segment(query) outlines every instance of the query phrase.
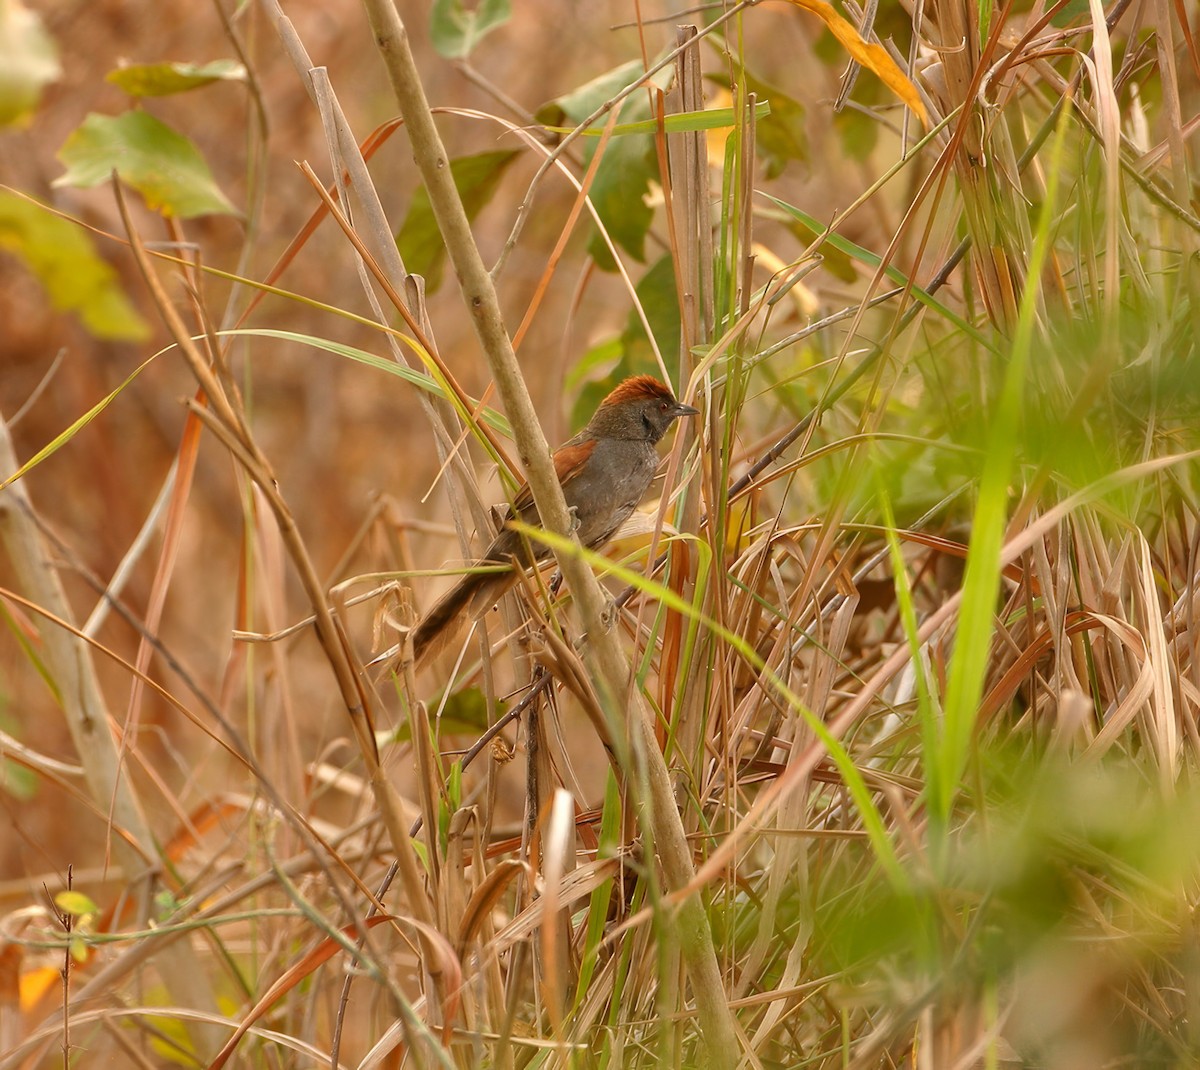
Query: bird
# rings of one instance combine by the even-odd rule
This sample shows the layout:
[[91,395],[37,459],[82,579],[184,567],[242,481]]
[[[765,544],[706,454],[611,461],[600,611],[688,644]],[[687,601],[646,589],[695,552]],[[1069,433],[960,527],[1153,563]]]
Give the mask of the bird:
[[[581,545],[595,550],[609,541],[636,508],[652,482],[660,462],[656,446],[677,418],[699,414],[699,409],[678,402],[668,386],[651,375],[637,375],[625,379],[604,398],[585,427],[553,453],[553,463]],[[540,521],[530,488],[524,483],[515,495],[501,529],[476,565],[507,567],[465,574],[418,622],[412,634],[414,662],[419,667],[444,645],[448,632],[465,611],[477,619],[517,583],[518,568],[527,568],[550,557],[551,549],[543,544],[533,545],[506,523],[514,517],[528,526],[538,526]]]

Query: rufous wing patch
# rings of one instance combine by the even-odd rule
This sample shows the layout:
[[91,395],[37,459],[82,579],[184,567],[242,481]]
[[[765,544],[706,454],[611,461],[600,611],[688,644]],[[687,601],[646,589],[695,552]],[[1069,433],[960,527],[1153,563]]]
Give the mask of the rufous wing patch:
[[580,472],[594,451],[597,445],[597,439],[591,438],[581,443],[564,445],[555,452],[552,458],[557,476],[561,485],[565,488],[570,480]]
[[[554,452],[552,459],[557,477],[561,486],[566,487],[571,478],[579,473],[596,448],[597,439],[589,439],[581,443],[568,443]],[[515,510],[518,514],[533,504],[533,496],[528,484],[522,484],[513,502]]]

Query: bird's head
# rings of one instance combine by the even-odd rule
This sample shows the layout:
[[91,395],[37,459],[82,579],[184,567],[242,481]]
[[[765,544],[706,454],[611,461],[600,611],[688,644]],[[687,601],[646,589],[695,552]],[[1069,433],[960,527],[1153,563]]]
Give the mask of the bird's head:
[[595,435],[658,442],[678,417],[698,414],[698,409],[678,402],[668,387],[650,375],[628,377],[607,395],[588,425]]

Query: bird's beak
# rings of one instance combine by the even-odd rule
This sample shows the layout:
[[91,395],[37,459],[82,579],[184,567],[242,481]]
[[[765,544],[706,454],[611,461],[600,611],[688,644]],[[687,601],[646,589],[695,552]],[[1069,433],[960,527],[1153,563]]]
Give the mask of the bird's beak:
[[680,403],[676,403],[673,410],[674,417],[680,417],[694,415],[698,415],[700,410],[694,407]]

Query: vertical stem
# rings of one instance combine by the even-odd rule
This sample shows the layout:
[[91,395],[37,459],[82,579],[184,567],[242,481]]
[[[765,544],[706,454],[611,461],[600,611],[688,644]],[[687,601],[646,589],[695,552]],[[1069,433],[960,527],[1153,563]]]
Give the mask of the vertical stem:
[[[544,527],[553,533],[568,534],[571,527],[562,491],[555,474],[548,447],[519,368],[502,317],[492,278],[483,264],[449,168],[447,155],[433,120],[404,25],[392,0],[364,0],[364,7],[404,119],[418,168],[477,336],[512,425],[517,450]],[[578,554],[556,551],[559,565],[574,594],[588,639],[589,662],[608,709],[626,711],[651,791],[644,817],[652,831],[667,884],[673,889],[686,887],[694,876],[691,854],[674,798],[667,767],[655,739],[652,717],[636,688],[631,685],[628,662],[619,647],[616,633],[603,625],[605,599],[593,574]],[[697,1003],[698,1017],[710,1066],[735,1067],[739,1049],[714,947],[709,920],[697,895],[693,893],[678,907],[683,953]]]

